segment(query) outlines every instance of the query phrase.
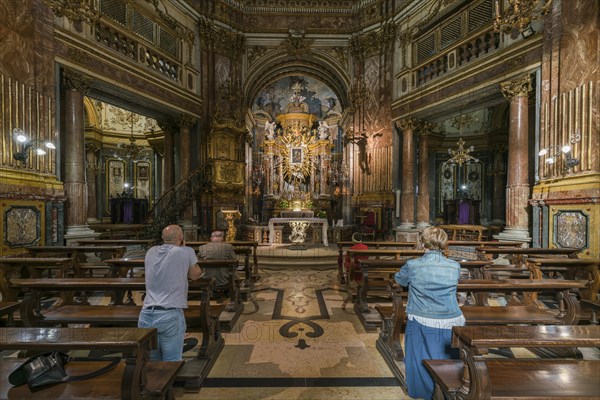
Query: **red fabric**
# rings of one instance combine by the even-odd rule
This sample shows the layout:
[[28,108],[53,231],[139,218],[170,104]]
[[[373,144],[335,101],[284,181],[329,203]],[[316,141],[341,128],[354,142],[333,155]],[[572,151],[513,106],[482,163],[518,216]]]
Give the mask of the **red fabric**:
[[[360,270],[358,266],[360,259],[367,259],[369,256],[354,256],[354,262],[353,262],[347,252],[344,264],[345,269],[347,274],[349,274],[351,265],[353,263],[356,265],[354,269],[355,272],[354,277],[348,277],[351,279],[358,281],[362,280],[362,275]],[[362,243],[356,243],[349,249],[356,250],[364,250],[368,249],[368,246]]]

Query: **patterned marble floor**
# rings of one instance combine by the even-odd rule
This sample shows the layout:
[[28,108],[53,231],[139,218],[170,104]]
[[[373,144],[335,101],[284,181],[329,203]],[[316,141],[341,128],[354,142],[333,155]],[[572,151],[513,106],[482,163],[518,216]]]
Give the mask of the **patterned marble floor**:
[[233,332],[224,334],[225,346],[199,393],[185,393],[178,387],[175,397],[183,399],[345,399],[408,399],[375,347],[377,333],[366,333],[352,310],[343,311],[342,306],[345,294],[337,283],[337,270],[285,269],[269,269],[261,268],[261,278],[255,288],[254,296],[259,306],[258,310],[250,303],[246,303],[245,314],[240,317]]

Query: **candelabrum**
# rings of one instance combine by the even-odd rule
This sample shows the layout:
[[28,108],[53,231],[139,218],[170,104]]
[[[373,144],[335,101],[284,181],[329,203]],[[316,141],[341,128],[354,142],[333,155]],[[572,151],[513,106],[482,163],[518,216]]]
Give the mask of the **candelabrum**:
[[499,0],[495,1],[496,15],[494,21],[494,29],[498,32],[508,33],[514,30],[516,30],[522,34],[524,38],[531,36],[535,32],[531,26],[532,21],[539,19],[550,11],[552,0],[507,0],[510,6],[501,14],[500,9]]
[[13,152],[13,158],[18,161],[22,163],[26,163],[29,157],[29,150],[32,149],[36,154],[41,156],[46,154],[48,152],[43,148],[52,149],[56,149],[55,145],[49,141],[44,141],[37,139],[32,139],[26,136],[23,130],[19,128],[15,128],[13,131],[13,136],[15,141],[17,142],[16,151]]
[[448,148],[448,153],[452,157],[446,161],[445,161],[443,165],[452,164],[457,164],[460,166],[465,163],[476,162],[480,161],[469,153],[474,152],[474,145],[467,148],[464,147],[465,142],[460,137],[458,143],[458,148],[455,150]]
[[576,143],[581,140],[581,136],[578,132],[570,136],[569,143],[562,145],[551,145],[548,147],[541,150],[538,154],[541,157],[545,157],[545,163],[550,164],[554,164],[561,155],[565,157],[564,166],[564,171],[567,172],[571,171],[572,168],[580,164],[580,160],[572,156],[572,147],[571,145]]

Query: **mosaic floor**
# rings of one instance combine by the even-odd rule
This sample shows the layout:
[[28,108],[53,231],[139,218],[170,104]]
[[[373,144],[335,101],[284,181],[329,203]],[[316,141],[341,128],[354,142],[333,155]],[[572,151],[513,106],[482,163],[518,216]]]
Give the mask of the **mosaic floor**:
[[341,307],[346,294],[337,285],[337,270],[285,269],[267,269],[261,268],[261,278],[255,288],[254,296],[259,306],[258,310],[250,303],[246,303],[245,314],[241,316],[232,333],[224,333],[225,346],[199,393],[184,393],[182,389],[177,388],[176,397],[183,399],[320,399],[408,399],[374,346],[378,334],[365,332],[351,308],[345,311]]

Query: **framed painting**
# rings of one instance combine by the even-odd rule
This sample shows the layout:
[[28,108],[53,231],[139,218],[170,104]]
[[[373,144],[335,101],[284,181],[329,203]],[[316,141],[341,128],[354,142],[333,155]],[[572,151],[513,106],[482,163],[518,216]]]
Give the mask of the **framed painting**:
[[295,164],[302,164],[303,162],[303,156],[304,156],[302,147],[294,147],[290,148],[290,164],[294,165]]

